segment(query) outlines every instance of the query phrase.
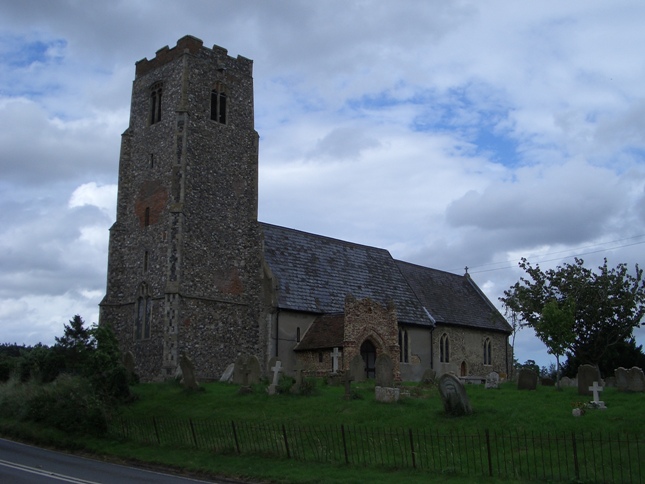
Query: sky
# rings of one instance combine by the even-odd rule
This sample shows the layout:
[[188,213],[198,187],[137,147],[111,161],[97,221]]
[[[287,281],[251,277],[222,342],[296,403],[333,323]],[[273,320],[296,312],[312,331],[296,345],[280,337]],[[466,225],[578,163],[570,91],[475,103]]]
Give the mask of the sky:
[[[324,1],[114,0],[103,2],[72,0],[0,0],[0,343],[51,344],[76,313],[88,323],[98,322],[98,305],[105,292],[109,229],[115,219],[120,134],[127,128],[134,63],[189,34],[254,61],[255,126],[260,136],[259,220],[388,250],[394,258],[460,274],[465,267],[494,304],[524,273],[517,267],[521,256],[545,269],[583,258],[587,267],[598,267],[606,257],[610,266],[642,264],[645,245],[645,2],[638,0],[583,0],[526,2],[488,0]],[[544,367],[555,360],[529,329],[517,332],[514,348],[518,361],[534,360]],[[636,331],[638,344],[645,344],[645,329]]]

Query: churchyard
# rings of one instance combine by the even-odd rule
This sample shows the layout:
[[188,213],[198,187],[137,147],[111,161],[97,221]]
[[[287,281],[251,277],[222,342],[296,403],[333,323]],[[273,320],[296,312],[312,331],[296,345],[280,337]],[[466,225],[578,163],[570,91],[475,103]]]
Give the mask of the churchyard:
[[[175,383],[138,385],[134,388],[139,400],[124,407],[114,419],[111,434],[115,439],[157,448],[213,450],[218,454],[242,459],[253,456],[271,457],[272,466],[330,465],[334,468],[345,468],[349,476],[369,466],[372,472],[403,472],[401,477],[439,475],[446,479],[476,479],[508,481],[523,475],[523,483],[531,479],[565,481],[577,477],[583,482],[638,482],[642,475],[637,455],[642,458],[645,448],[644,393],[619,392],[616,388],[603,388],[601,395],[607,408],[601,411],[588,403],[595,398],[579,394],[577,387],[568,386],[559,391],[551,386],[537,385],[536,390],[519,390],[516,382],[501,383],[496,389],[484,384],[464,385],[473,413],[459,417],[446,414],[437,384],[405,384],[400,387],[401,398],[395,403],[377,403],[374,381],[351,383],[348,397],[347,382],[339,379],[332,384],[323,379],[308,379],[308,395],[295,395],[279,384],[268,393],[274,379],[267,377],[260,382],[242,387],[231,383],[202,383],[200,391],[187,391]],[[292,479],[296,482],[318,482],[315,475]],[[575,417],[573,412],[583,409],[583,416]]]

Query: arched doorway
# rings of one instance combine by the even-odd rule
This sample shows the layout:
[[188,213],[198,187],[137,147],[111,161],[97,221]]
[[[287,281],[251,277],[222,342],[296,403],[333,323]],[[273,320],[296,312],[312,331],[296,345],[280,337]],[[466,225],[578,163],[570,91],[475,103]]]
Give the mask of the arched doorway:
[[362,356],[365,366],[365,373],[367,378],[375,378],[375,371],[376,349],[372,342],[369,340],[365,340],[360,348],[361,358]]
[[466,362],[464,361],[462,361],[460,369],[460,376],[467,376],[467,369]]

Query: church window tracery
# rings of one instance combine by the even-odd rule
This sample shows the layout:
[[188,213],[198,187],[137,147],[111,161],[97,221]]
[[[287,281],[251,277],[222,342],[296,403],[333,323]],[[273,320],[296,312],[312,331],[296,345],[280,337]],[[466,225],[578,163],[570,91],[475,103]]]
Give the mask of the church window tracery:
[[483,343],[483,361],[484,365],[492,365],[492,344],[490,338],[486,337]]
[[440,339],[440,362],[444,363],[448,363],[450,359],[450,355],[449,340],[448,334],[444,333]]

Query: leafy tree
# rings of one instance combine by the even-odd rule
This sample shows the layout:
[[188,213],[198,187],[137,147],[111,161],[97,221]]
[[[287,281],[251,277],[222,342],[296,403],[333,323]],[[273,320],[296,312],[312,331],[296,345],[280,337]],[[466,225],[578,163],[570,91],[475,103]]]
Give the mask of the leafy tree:
[[[536,329],[543,320],[543,310],[549,301],[557,301],[559,305],[572,304],[574,309],[573,331],[576,336],[566,355],[576,358],[579,362],[600,365],[603,361],[603,355],[613,347],[632,338],[634,328],[638,327],[645,314],[645,282],[643,278],[643,271],[636,266],[634,275],[630,274],[625,264],[620,264],[615,268],[608,268],[606,258],[598,273],[584,267],[584,260],[576,258],[573,264],[566,264],[544,271],[538,265],[532,266],[524,257],[518,265],[530,276],[523,277],[506,291],[500,300],[509,310],[517,312],[523,320],[523,325]],[[607,372],[615,369],[600,366],[601,371]]]
[[575,314],[575,306],[569,300],[565,300],[561,305],[557,300],[553,299],[544,304],[541,315],[534,328],[536,335],[545,345],[549,354],[553,354],[556,358],[556,387],[560,389],[559,381],[560,369],[560,359],[575,341],[575,334],[573,330]]

